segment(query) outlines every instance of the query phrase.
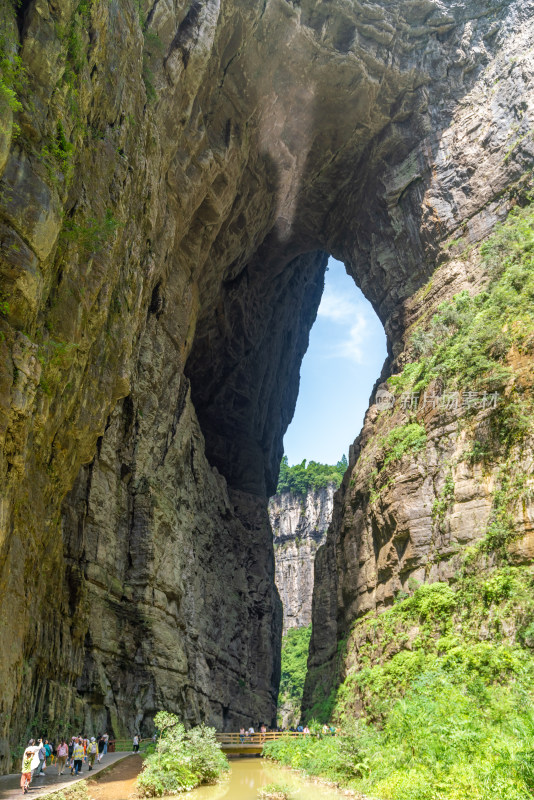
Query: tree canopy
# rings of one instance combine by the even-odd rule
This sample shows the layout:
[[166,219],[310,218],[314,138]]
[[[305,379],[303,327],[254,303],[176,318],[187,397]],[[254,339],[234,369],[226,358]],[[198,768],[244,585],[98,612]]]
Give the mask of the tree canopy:
[[345,455],[335,465],[328,465],[313,461],[306,463],[306,458],[299,464],[289,466],[287,456],[283,457],[281,462],[277,489],[277,493],[290,492],[297,494],[305,494],[310,490],[324,488],[330,484],[334,484],[338,489],[348,465],[347,459]]

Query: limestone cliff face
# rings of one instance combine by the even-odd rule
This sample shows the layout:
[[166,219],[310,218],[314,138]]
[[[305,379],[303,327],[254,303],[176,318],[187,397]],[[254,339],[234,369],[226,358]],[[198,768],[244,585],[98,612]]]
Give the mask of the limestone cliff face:
[[[503,375],[495,392],[480,391],[474,383],[464,385],[459,393],[450,389],[444,379],[437,378],[422,390],[397,395],[392,406],[392,395],[383,393],[395,380],[378,384],[361,433],[350,450],[349,467],[335,499],[333,517],[325,542],[316,555],[311,640],[303,707],[313,717],[312,708],[332,709],[338,684],[351,672],[355,674],[369,665],[368,650],[375,648],[373,664],[383,663],[402,650],[411,650],[420,630],[416,627],[393,642],[380,642],[380,636],[361,623],[365,616],[374,618],[400,598],[410,595],[420,584],[440,582],[455,584],[462,576],[490,574],[495,567],[531,565],[534,558],[534,450],[532,392],[534,385],[533,335],[525,328],[525,347],[505,346],[496,338],[492,347],[503,359]],[[450,246],[457,253],[436,270],[430,282],[405,305],[407,328],[406,346],[381,377],[401,374],[403,366],[415,363],[413,331],[428,331],[428,322],[441,306],[456,295],[483,296],[489,282],[479,247],[461,236]],[[518,615],[518,619],[504,622],[502,632],[490,630],[485,622],[475,634],[482,642],[501,635],[516,644],[532,619]],[[366,713],[365,702],[355,683],[348,701],[356,713]],[[391,450],[391,443],[406,442],[411,431],[412,444]],[[508,326],[501,321],[497,329],[506,333]],[[469,346],[476,353],[476,335]],[[457,622],[456,634],[462,636],[462,628]]]
[[[116,734],[149,729],[154,708],[164,706],[191,721],[205,719],[221,727],[275,718],[281,621],[265,498],[274,490],[285,428],[291,418],[298,389],[298,371],[320,298],[327,252],[344,261],[384,322],[394,358],[403,351],[410,301],[441,259],[440,243],[460,229],[475,242],[506,212],[531,165],[533,0],[397,0],[374,3],[269,0],[261,5],[238,0],[64,0],[28,0],[15,4],[1,0],[2,78],[0,142],[0,769],[10,768],[10,744],[18,743],[35,716],[51,732],[78,721],[89,734],[105,722]],[[333,630],[338,593],[332,586],[320,606],[326,632]],[[353,606],[354,557],[345,554],[349,568],[338,589]],[[337,511],[339,531],[351,528],[346,490]],[[369,570],[364,595],[375,592]]]
[[283,606],[283,634],[290,628],[310,625],[311,620],[311,611],[314,580],[314,562],[317,549],[325,540],[327,528],[331,521],[335,488],[332,484],[320,489],[310,489],[305,496],[287,492],[274,495],[269,501],[268,511],[274,539],[275,573],[275,581]]

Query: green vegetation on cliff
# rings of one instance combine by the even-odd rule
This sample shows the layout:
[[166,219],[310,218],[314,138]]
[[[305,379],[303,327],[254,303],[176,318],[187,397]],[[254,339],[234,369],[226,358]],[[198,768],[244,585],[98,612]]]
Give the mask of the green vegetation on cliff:
[[285,492],[292,492],[296,494],[305,494],[310,490],[325,488],[328,484],[332,484],[339,488],[348,464],[346,456],[344,454],[341,460],[335,465],[328,465],[317,462],[311,460],[306,466],[306,459],[299,464],[288,466],[288,456],[284,456],[281,462],[277,490],[277,494]]
[[441,304],[429,324],[417,326],[412,334],[410,346],[415,359],[406,365],[402,373],[389,379],[389,384],[397,394],[405,392],[421,393],[433,382],[439,379],[447,391],[506,393],[506,402],[497,404],[493,420],[497,440],[508,446],[523,439],[533,428],[534,415],[529,391],[531,380],[525,380],[531,370],[534,349],[534,205],[512,210],[507,219],[481,247],[482,261],[487,274],[487,281],[482,291],[472,297],[465,290],[449,301]]
[[439,670],[456,681],[468,678],[470,684],[513,681],[527,671],[534,673],[534,662],[530,648],[534,643],[534,576],[530,568],[506,566],[486,573],[465,573],[454,586],[445,583],[423,584],[410,596],[400,600],[381,614],[367,615],[355,623],[348,640],[346,662],[348,673],[336,694],[334,714],[339,719],[362,710],[371,721],[383,722],[398,699],[425,673]]
[[143,769],[137,780],[138,793],[142,796],[149,797],[178,794],[192,789],[202,784],[215,782],[228,768],[228,763],[215,737],[215,729],[202,725],[187,730],[175,715],[165,712],[159,712],[153,720],[160,733],[155,752],[147,756],[144,762]]
[[330,699],[330,716],[344,727],[346,735],[335,739],[278,742],[268,745],[269,756],[289,765],[342,782],[386,800],[464,800],[467,796],[484,800],[529,798],[534,788],[534,705],[531,693],[534,676],[534,575],[529,567],[506,567],[483,574],[464,574],[455,586],[440,583],[422,586],[381,614],[367,615],[355,623],[346,644],[346,677]]
[[427,441],[426,429],[417,422],[409,422],[394,428],[380,441],[381,453],[381,467],[372,471],[370,477],[369,486],[371,503],[376,501],[384,490],[393,482],[391,478],[384,482],[383,473],[392,462],[400,461],[407,454],[416,454],[425,448]]
[[2,26],[0,29],[0,130],[5,130],[4,118],[8,109],[14,112],[20,111],[22,108],[18,95],[24,78],[24,71],[21,58],[19,56],[14,43],[10,42],[10,38],[6,33]]
[[302,698],[307,668],[307,662],[309,646],[311,635],[311,623],[310,625],[298,628],[291,628],[282,639],[281,664],[281,676],[278,706],[284,709],[286,718],[289,712],[296,723],[300,720]]

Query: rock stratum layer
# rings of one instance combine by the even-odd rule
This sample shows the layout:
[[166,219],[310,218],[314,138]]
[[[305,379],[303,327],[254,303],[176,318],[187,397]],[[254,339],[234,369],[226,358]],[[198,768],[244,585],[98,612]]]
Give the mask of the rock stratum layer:
[[332,483],[323,488],[309,490],[305,496],[289,492],[282,492],[273,496],[269,501],[268,512],[274,539],[275,581],[283,607],[283,635],[289,628],[307,626],[311,623],[312,600],[314,581],[314,564],[316,551],[325,541],[327,529],[331,521],[333,508],[333,499],[336,488]]
[[[0,249],[1,301],[0,343],[0,769],[10,769],[10,744],[19,744],[32,719],[51,733],[73,724],[89,733],[107,725],[117,734],[149,729],[155,708],[166,707],[192,722],[204,719],[220,727],[275,718],[281,609],[273,583],[274,567],[266,498],[275,488],[283,434],[294,410],[301,361],[320,298],[327,253],[343,261],[385,324],[392,358],[401,355],[412,299],[445,256],[439,245],[462,230],[471,241],[482,239],[507,212],[532,165],[532,57],[534,3],[528,0],[391,0],[387,2],[192,0],[86,0],[1,2]],[[314,654],[325,665],[347,607],[357,613],[355,551],[347,547],[345,576],[334,592],[317,595],[315,632],[324,624],[325,647]],[[340,503],[336,531],[348,530],[352,511]],[[388,582],[366,570],[365,595]]]

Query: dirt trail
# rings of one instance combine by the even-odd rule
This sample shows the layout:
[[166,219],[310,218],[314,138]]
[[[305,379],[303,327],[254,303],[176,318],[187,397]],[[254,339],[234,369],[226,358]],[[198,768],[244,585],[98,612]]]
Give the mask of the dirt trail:
[[87,792],[91,800],[128,800],[135,795],[135,785],[137,776],[141,769],[143,760],[139,755],[134,755],[121,761],[111,769],[100,776],[87,781]]

